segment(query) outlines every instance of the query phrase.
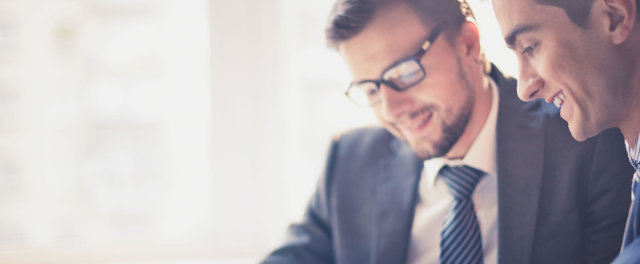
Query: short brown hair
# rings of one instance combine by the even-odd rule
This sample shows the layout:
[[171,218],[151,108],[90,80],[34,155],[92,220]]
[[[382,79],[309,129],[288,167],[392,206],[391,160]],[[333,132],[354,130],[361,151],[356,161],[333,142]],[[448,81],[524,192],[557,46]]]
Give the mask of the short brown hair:
[[[594,0],[533,0],[537,3],[543,5],[548,5],[557,7],[563,9],[571,21],[578,26],[585,28],[594,2]],[[640,14],[640,0],[636,0],[636,14]],[[640,20],[640,17],[637,18]]]
[[404,2],[410,6],[414,12],[420,16],[423,20],[445,25],[449,29],[459,29],[467,17],[473,17],[471,10],[465,0],[337,0],[334,4],[329,17],[329,22],[326,31],[327,44],[331,47],[335,47],[340,43],[350,39],[362,31],[368,24],[376,13],[381,7],[391,3]]

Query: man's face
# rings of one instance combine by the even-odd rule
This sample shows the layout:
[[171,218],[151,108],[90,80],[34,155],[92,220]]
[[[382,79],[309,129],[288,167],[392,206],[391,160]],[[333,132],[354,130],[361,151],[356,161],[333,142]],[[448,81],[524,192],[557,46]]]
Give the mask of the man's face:
[[[446,27],[428,51],[420,60],[426,72],[425,78],[418,84],[403,92],[396,91],[381,83],[380,88],[380,102],[372,107],[376,116],[385,127],[396,136],[406,141],[415,153],[423,159],[445,155],[458,140],[465,130],[469,121],[474,104],[474,91],[471,87],[465,66],[459,56],[459,52],[446,39]],[[383,71],[396,62],[407,58],[415,54],[436,25],[427,25],[404,4],[395,4],[382,9],[362,32],[338,46],[339,51],[345,60],[355,83],[361,80],[378,79]]]
[[606,128],[617,126],[623,116],[621,107],[628,101],[624,87],[627,79],[625,71],[616,60],[617,55],[614,48],[604,32],[607,27],[603,24],[605,20],[591,14],[586,28],[580,27],[572,22],[563,9],[554,6],[537,4],[532,0],[493,0],[494,9],[504,37],[510,47],[517,55],[520,65],[518,88],[518,96],[525,101],[541,98],[561,108],[561,117],[567,121],[571,132],[574,138],[581,141],[593,136]]

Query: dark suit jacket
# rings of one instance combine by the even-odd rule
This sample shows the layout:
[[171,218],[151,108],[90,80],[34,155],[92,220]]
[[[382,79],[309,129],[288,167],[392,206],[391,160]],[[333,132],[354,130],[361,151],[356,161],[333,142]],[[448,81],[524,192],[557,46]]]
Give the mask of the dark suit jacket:
[[625,247],[620,254],[615,260],[612,264],[640,264],[640,239],[636,239],[630,244]]
[[[497,124],[498,228],[498,262],[519,264],[534,263],[609,263],[619,251],[630,201],[630,185],[633,172],[626,155],[622,135],[616,130],[609,130],[584,142],[576,142],[570,135],[566,124],[560,117],[556,108],[541,101],[522,102],[516,98],[515,80],[506,78],[494,66],[491,75],[499,86],[500,96]],[[290,226],[285,243],[268,256],[263,263],[405,263],[408,249],[419,180],[423,164],[411,151],[407,145],[381,128],[369,128],[346,133],[334,141],[331,147],[325,173],[310,201],[303,222]]]

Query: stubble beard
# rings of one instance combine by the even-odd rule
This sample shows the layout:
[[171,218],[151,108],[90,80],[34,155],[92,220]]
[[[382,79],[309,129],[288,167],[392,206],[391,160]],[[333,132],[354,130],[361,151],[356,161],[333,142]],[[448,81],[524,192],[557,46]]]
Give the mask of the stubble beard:
[[[475,96],[474,91],[467,77],[464,73],[459,63],[458,74],[465,93],[457,112],[453,108],[448,108],[433,112],[433,117],[440,116],[441,137],[434,140],[430,140],[428,135],[424,135],[413,142],[409,141],[408,143],[415,154],[422,159],[425,160],[446,155],[458,141],[464,132],[469,122],[474,104],[474,100]],[[431,105],[426,107],[433,108]]]

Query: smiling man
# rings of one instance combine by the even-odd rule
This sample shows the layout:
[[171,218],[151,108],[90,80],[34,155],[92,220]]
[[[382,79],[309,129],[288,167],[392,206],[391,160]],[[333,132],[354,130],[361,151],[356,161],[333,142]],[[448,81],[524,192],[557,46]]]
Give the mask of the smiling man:
[[[568,123],[569,128],[574,138],[582,140],[592,137],[606,129],[616,127],[622,131],[627,145],[628,156],[636,171],[632,186],[634,197],[640,196],[640,165],[640,144],[638,140],[640,132],[640,19],[639,14],[640,6],[637,0],[493,0],[496,15],[508,46],[515,51],[520,63],[520,82],[518,86],[518,94],[521,99],[527,101],[540,98],[559,107],[561,115]],[[634,198],[633,204],[626,231],[623,251],[640,253],[640,241],[636,242],[635,248],[630,250],[625,249],[640,238],[640,203]],[[636,261],[640,262],[640,257],[636,257]]]
[[628,188],[632,170],[625,158],[622,137],[618,131],[609,131],[584,142],[575,142],[554,107],[538,101],[525,103],[517,99],[514,79],[503,76],[496,67],[486,63],[480,46],[478,30],[471,20],[472,14],[465,1],[451,0],[338,0],[330,16],[327,37],[329,44],[344,58],[353,78],[345,93],[355,104],[371,108],[383,127],[359,129],[345,133],[335,139],[330,150],[326,170],[308,206],[303,221],[290,227],[286,241],[265,259],[265,263],[610,263],[619,250],[629,203]]

